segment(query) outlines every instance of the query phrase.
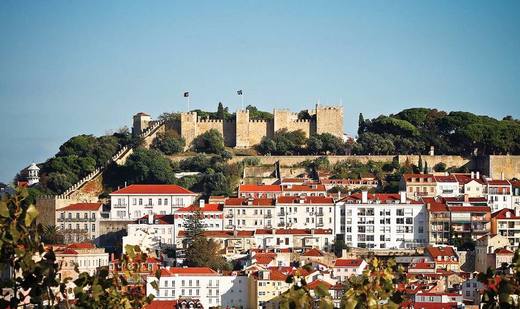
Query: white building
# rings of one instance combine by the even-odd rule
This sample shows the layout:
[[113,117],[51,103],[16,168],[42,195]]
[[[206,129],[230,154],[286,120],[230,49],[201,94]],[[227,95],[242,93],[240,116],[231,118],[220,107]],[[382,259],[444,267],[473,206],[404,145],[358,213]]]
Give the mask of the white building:
[[[198,299],[204,308],[218,307],[224,308],[229,307],[243,308],[247,307],[248,295],[248,280],[247,276],[230,275],[223,275],[207,267],[167,267],[161,269],[161,276],[159,280],[152,276],[147,277],[147,295],[151,294],[154,295],[156,300],[174,300],[182,298],[189,298]],[[155,290],[150,283],[158,281],[159,290]]]
[[506,180],[498,180],[486,179],[486,193],[489,207],[491,207],[491,213],[505,208],[512,208],[512,187],[510,182]]
[[355,275],[361,275],[367,266],[367,263],[362,259],[338,259],[334,262],[334,266],[332,268],[332,277],[340,282],[345,282],[350,276]]
[[127,225],[127,236],[123,236],[123,250],[125,250],[126,245],[139,245],[142,250],[152,252],[162,247],[174,246],[176,241],[175,237],[176,233],[173,215],[149,215],[135,221],[135,223]]
[[335,206],[333,198],[321,196],[281,196],[276,199],[276,213],[275,220],[276,226],[280,228],[307,229],[318,229],[328,228],[334,231],[335,213]]
[[347,246],[354,247],[379,249],[400,248],[412,248],[426,245],[428,238],[428,221],[427,210],[424,203],[411,200],[406,198],[406,193],[402,192],[398,194],[369,194],[365,191],[358,194],[349,195],[338,202],[336,206],[337,215],[336,219],[337,234],[344,234]]
[[477,170],[477,172],[472,172],[469,174],[454,174],[459,184],[459,191],[470,198],[483,197],[485,192],[485,185],[484,181],[480,178],[480,174]]
[[335,234],[333,233],[332,229],[301,229],[284,228],[280,229],[260,229],[255,231],[254,235],[256,247],[262,249],[278,249],[301,248],[305,249],[307,248],[330,249],[334,241]]
[[199,210],[202,216],[201,220],[203,225],[206,230],[224,230],[224,225],[223,204],[205,204],[203,199],[199,200],[199,205],[193,205],[186,207],[177,209],[174,215],[176,227],[177,231],[184,230],[185,224],[187,219],[194,215],[195,211]]
[[236,229],[245,230],[254,230],[264,228],[271,228],[274,226],[275,208],[275,200],[271,198],[229,198],[225,200],[223,209],[224,217],[224,228],[228,230]]
[[143,185],[131,185],[113,192],[110,194],[111,202],[111,207],[110,218],[117,220],[127,219],[135,220],[149,214],[164,215],[169,215],[174,213],[177,209],[188,206],[193,204],[196,194],[182,187],[175,185]]
[[103,206],[102,203],[76,203],[56,210],[56,221],[55,226],[64,232],[65,239],[63,240],[67,243],[76,242],[81,242],[87,240],[96,240],[100,235],[100,227],[99,225]]
[[455,176],[451,175],[447,175],[445,176],[435,176],[436,186],[436,194],[437,196],[448,197],[455,197],[459,196],[460,192],[459,191],[459,184]]
[[27,178],[28,186],[31,186],[35,184],[39,183],[39,172],[40,168],[34,163],[32,163],[27,169]]

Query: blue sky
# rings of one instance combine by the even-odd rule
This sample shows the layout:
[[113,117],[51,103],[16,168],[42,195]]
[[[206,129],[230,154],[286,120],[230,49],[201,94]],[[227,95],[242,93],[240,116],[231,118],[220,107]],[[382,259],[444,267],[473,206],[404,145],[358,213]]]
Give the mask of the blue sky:
[[163,112],[185,110],[186,106],[181,93],[188,89],[192,96],[192,107],[214,110],[220,100],[233,110],[241,106],[236,89],[244,89],[246,103],[269,111],[275,108],[305,109],[313,106],[319,98],[321,104],[337,104],[342,100],[345,113],[345,130],[351,133],[356,131],[358,114],[362,111],[367,118],[412,107],[428,107],[446,110],[462,110],[499,117],[509,115],[519,118],[520,60],[520,1],[182,1],[8,1],[0,1],[0,87],[1,129],[0,181],[10,181],[17,171],[33,161],[41,162],[56,153],[60,144],[72,136],[83,133],[99,135],[131,124],[131,115],[142,110],[156,116]]

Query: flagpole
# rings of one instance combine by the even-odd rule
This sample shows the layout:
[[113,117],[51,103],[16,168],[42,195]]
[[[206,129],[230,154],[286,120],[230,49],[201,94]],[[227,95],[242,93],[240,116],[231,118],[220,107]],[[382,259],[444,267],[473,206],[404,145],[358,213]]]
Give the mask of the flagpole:
[[187,98],[188,108],[188,112],[190,112],[190,97],[189,93]]
[[244,95],[242,92],[241,99],[241,107],[243,111],[244,108]]

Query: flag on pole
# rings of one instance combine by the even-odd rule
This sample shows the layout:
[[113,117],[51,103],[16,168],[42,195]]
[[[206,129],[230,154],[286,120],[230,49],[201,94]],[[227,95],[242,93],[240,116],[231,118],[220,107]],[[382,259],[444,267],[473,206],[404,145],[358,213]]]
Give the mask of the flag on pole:
[[189,97],[189,92],[184,92],[184,96],[183,94],[184,97]]
[[239,95],[243,95],[243,91],[242,90],[238,90],[237,93]]

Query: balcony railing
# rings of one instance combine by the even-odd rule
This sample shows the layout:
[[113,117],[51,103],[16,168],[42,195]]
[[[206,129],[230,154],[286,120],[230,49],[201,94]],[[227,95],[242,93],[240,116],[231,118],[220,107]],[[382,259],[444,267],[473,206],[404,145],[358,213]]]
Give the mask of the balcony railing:
[[284,212],[280,212],[276,214],[279,216],[285,216],[285,213]]
[[279,222],[278,227],[284,227],[285,225],[285,223],[280,223]]
[[232,218],[233,216],[233,214],[229,213],[224,216],[227,218]]
[[269,212],[268,214],[266,214],[265,213],[264,218],[272,218],[272,216]]
[[112,207],[119,208],[125,208],[129,205],[125,204],[113,204]]
[[325,214],[322,212],[317,212],[316,215],[318,216],[322,216]]

